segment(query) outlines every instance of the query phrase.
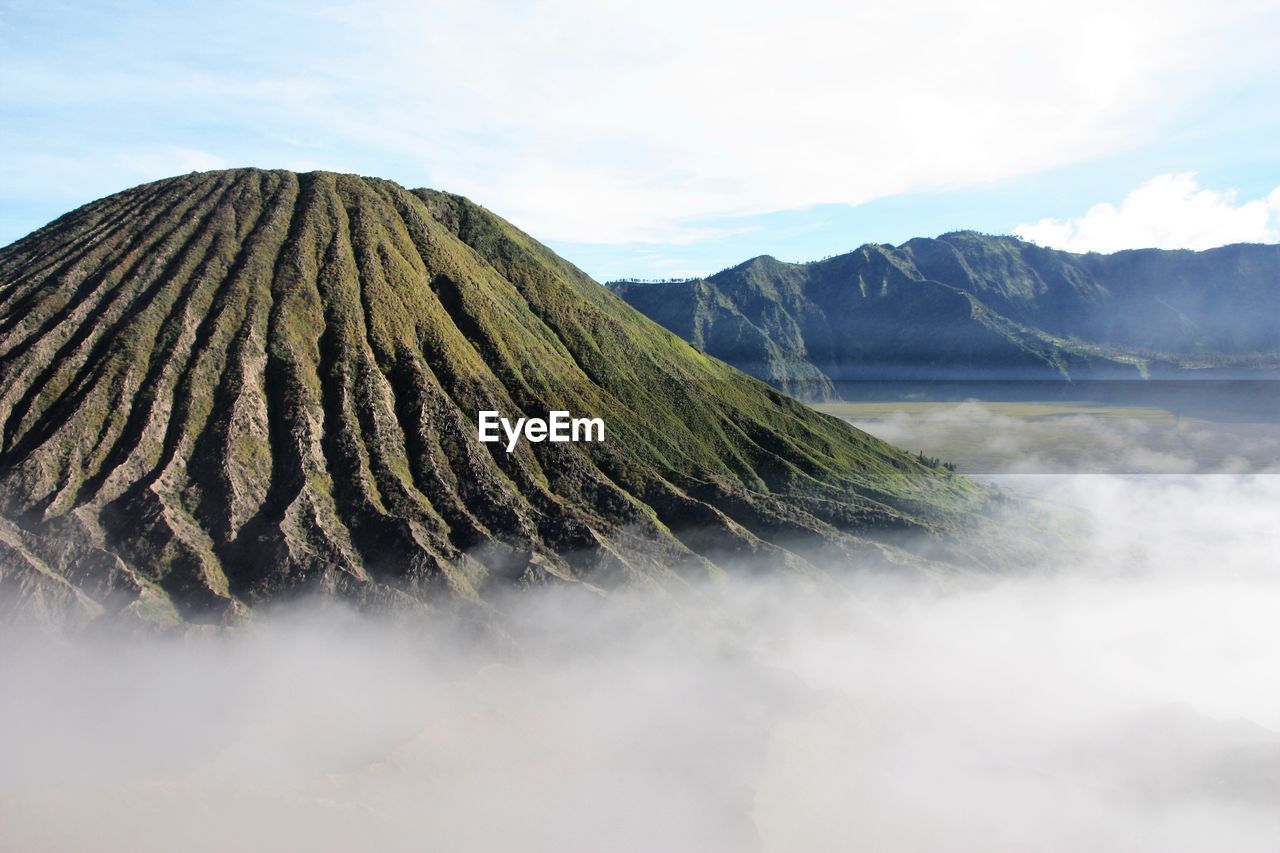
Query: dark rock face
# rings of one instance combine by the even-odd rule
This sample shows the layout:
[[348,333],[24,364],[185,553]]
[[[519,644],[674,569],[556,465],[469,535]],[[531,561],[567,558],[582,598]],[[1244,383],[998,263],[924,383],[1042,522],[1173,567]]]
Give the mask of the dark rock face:
[[706,351],[787,391],[828,396],[834,382],[863,379],[970,379],[1137,378],[1223,368],[1244,371],[1280,368],[1280,245],[1236,245],[1202,252],[1146,250],[1080,255],[1046,249],[1012,238],[958,232],[935,239],[914,239],[898,247],[869,245],[851,253],[811,264],[787,264],[762,256],[702,280],[665,284],[617,282],[610,286],[633,306]]
[[[935,534],[959,525],[985,497],[976,489],[834,419],[819,415],[688,346],[506,222],[460,197],[345,175],[236,170],[185,176],[142,186],[87,205],[0,252],[0,618],[24,614],[220,620],[255,604],[303,590],[345,596],[371,604],[481,602],[491,591],[536,582],[673,584],[742,566],[813,570],[814,560],[860,554],[910,561],[896,546],[904,530]],[[606,420],[604,443],[521,443],[514,453],[477,439],[477,412],[483,408],[514,417],[561,410]]]

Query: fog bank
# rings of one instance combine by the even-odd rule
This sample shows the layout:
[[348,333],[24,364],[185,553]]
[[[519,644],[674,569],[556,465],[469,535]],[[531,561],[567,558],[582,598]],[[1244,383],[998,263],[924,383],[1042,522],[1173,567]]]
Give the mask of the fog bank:
[[1123,474],[1175,474],[1212,473],[1243,474],[1280,473],[1280,426],[1269,420],[1216,421],[1180,416],[1159,408],[1118,408],[1084,405],[1074,412],[1070,406],[1025,404],[1015,407],[1039,414],[1009,415],[1002,403],[969,402],[931,405],[922,411],[911,410],[908,405],[877,418],[847,417],[854,425],[896,445],[957,462],[962,472],[973,474],[1033,473],[1038,474],[1106,473]]
[[938,587],[919,581],[855,578],[840,595],[774,579],[700,590],[711,605],[695,609],[650,597],[621,595],[604,604],[587,596],[542,590],[512,601],[511,642],[492,643],[420,625],[387,624],[325,605],[297,606],[230,635],[67,641],[9,631],[0,642],[0,850],[746,850],[1273,851],[1280,845],[1280,621],[1274,617],[1280,594],[1280,476],[1115,477],[1003,477],[1003,486],[1084,511],[1089,531],[1084,555],[1007,577]]

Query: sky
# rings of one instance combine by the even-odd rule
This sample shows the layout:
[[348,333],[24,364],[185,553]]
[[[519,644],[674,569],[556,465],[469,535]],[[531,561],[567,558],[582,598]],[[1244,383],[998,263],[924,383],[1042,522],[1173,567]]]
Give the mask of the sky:
[[501,214],[601,280],[701,276],[762,253],[797,262],[961,228],[1010,234],[1077,252],[1147,246],[1197,249],[1241,241],[1280,242],[1280,0],[1081,0],[1074,2],[908,0],[868,3],[653,0],[644,4],[573,0],[426,2],[76,2],[0,0],[0,244],[7,244],[80,204],[130,186],[188,171],[243,166],[352,172],[461,193]]

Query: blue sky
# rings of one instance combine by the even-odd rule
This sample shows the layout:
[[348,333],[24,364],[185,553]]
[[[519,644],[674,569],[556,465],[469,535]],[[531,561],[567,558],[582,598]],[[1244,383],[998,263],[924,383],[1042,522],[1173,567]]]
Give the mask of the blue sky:
[[0,243],[8,243],[77,205],[128,186],[186,171],[244,165],[349,171],[461,192],[504,215],[601,279],[705,274],[760,253],[798,261],[960,228],[1012,233],[1078,251],[1148,245],[1199,247],[1280,235],[1280,1],[1083,0],[1070,4],[999,0],[962,4],[932,0],[869,3],[651,2],[646,4],[551,0],[536,2],[35,2],[7,0],[0,9]]

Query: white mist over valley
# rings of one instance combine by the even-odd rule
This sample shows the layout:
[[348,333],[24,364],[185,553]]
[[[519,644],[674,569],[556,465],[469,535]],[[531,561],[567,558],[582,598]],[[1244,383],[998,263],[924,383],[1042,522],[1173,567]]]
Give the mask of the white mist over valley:
[[1000,486],[1075,518],[1079,537],[1070,555],[1004,575],[915,579],[864,575],[849,566],[838,589],[777,579],[739,581],[695,590],[686,601],[634,592],[603,600],[584,592],[536,591],[511,598],[502,632],[370,618],[323,603],[282,606],[239,632],[157,637],[103,635],[68,639],[10,628],[0,648],[0,847],[29,850],[592,850],[1271,850],[1280,842],[1280,693],[1275,683],[1280,635],[1274,604],[1280,595],[1280,477],[1272,474],[1126,476],[1057,474],[997,476]]

